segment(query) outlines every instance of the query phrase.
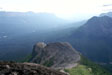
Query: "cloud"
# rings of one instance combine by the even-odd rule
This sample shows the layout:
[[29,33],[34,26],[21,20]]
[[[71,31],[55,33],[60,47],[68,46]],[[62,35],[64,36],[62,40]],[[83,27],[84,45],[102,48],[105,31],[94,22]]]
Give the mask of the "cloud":
[[105,9],[102,11],[107,11],[105,12],[109,11],[108,12],[112,11],[112,9]]
[[103,7],[112,6],[112,4],[106,4],[104,5],[103,6]]
[[0,11],[1,10],[4,8],[0,7]]

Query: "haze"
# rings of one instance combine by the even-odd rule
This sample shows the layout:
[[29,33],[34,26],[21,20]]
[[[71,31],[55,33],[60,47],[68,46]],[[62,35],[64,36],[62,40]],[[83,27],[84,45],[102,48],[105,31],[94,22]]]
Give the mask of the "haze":
[[36,12],[44,12],[56,14],[57,16],[62,18],[65,19],[85,19],[90,17],[94,15],[98,15],[103,12],[106,12],[112,8],[111,3],[112,5],[112,0],[0,0],[0,7],[2,11],[13,11],[18,12],[16,11],[23,12],[31,11]]

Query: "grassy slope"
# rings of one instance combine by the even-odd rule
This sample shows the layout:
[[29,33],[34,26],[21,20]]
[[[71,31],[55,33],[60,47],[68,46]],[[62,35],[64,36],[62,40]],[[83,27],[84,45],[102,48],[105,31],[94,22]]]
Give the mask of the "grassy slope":
[[78,66],[71,69],[65,69],[65,71],[69,73],[71,75],[112,75],[112,74],[99,65],[92,62],[88,60],[84,57],[82,57],[82,58],[79,65]]
[[66,69],[65,71],[69,73],[71,75],[92,75],[91,71],[88,70],[90,69],[83,65],[78,65],[77,67],[70,69]]

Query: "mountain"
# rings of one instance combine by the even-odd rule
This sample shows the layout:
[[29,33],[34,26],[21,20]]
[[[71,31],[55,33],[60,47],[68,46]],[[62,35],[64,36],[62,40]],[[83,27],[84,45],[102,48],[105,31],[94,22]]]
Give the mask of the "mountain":
[[41,42],[39,43],[38,43],[34,46],[32,54],[32,58],[29,60],[32,62],[44,65],[49,67],[56,68],[64,68],[72,66],[75,66],[78,61],[80,61],[80,54],[68,43],[64,42],[50,43],[46,44]]
[[110,75],[112,74],[101,66],[89,60],[81,54],[74,49],[70,44],[66,42],[62,42],[50,43],[46,44],[42,42],[38,42],[40,43],[35,44],[33,48],[32,54],[28,56],[24,59],[24,62],[29,62],[27,61],[40,64],[51,68],[54,69],[60,70],[60,71],[65,73],[69,75]]
[[112,12],[107,12],[109,13],[103,13],[99,15],[101,16],[107,16],[112,17]]
[[66,38],[61,40],[64,40],[69,41],[77,51],[78,49],[82,54],[86,56],[90,59],[97,62],[102,63],[111,63],[112,61],[112,36],[111,37],[112,33],[112,18],[111,18],[107,16],[102,16],[104,17],[93,17],[86,22],[88,23],[86,23],[82,26],[80,27],[71,34],[72,35],[68,37],[64,37]]
[[59,18],[53,14],[47,13],[42,13],[26,12],[10,12],[0,11],[0,41],[1,41],[12,38],[17,37],[19,36],[28,34],[36,31],[39,32],[37,31],[41,32],[45,32],[49,30],[49,29],[52,30],[52,29],[60,26],[61,25],[68,23],[68,22],[64,20]]
[[48,68],[38,64],[30,63],[23,63],[9,62],[5,62],[1,61],[0,64],[0,75],[68,75],[66,74],[53,69]]

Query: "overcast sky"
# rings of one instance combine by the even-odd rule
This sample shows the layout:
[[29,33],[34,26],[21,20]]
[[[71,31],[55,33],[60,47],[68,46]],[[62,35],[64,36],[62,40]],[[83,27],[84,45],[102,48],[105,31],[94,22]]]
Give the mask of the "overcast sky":
[[11,11],[16,11],[25,12],[29,11],[38,12],[44,12],[53,13],[62,18],[82,18],[82,17],[84,18],[89,17],[94,15],[98,15],[100,13],[104,12],[111,11],[112,7],[112,0],[0,0],[0,10]]

